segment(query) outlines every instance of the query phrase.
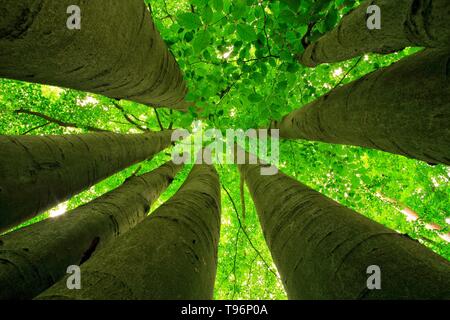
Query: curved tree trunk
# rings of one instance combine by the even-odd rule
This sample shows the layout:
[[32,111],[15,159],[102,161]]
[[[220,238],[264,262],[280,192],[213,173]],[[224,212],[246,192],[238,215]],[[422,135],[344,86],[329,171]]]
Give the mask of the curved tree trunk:
[[71,265],[78,265],[84,262],[113,239],[133,227],[145,218],[152,204],[171,183],[181,166],[169,162],[151,172],[140,176],[134,176],[130,178],[121,186],[85,205],[79,207],[58,218],[48,219],[4,236],[0,238],[0,260],[4,262],[0,266],[0,299],[31,299],[52,285],[66,274],[67,267]]
[[[400,234],[364,217],[352,210],[341,205],[291,178],[281,173],[270,176],[261,176],[261,165],[239,165],[239,170],[244,177],[254,201],[266,241],[290,299],[435,299],[450,298],[450,263],[406,235]],[[369,290],[367,284],[371,274],[367,274],[368,266],[377,265],[381,271],[381,290]]]
[[[343,61],[369,52],[382,53],[388,53],[412,46],[432,48],[450,47],[450,28],[448,22],[450,18],[450,4],[448,0],[368,0],[344,17],[337,27],[306,48],[305,52],[299,57],[299,61],[304,65],[312,67],[322,63],[329,63]],[[371,14],[367,14],[367,10],[370,5],[377,5],[381,10],[381,29],[370,30],[367,26],[367,21]]]
[[[130,100],[157,107],[167,107],[184,110],[188,107],[184,100],[186,89],[182,74],[174,58],[167,48],[155,27],[143,0],[118,1],[114,0],[90,1],[74,0],[69,3],[65,1],[41,0],[1,0],[0,5],[0,76],[8,78],[60,86],[104,95],[113,98]],[[70,30],[66,25],[70,15],[66,13],[69,5],[78,5],[81,10],[81,29]]]
[[30,136],[0,136],[0,231],[4,231],[66,200],[72,196],[86,189],[105,178],[131,165],[147,159],[169,146],[171,142],[171,131],[131,135],[108,133],[96,133],[80,135]]
[[449,80],[450,68],[450,51],[426,50],[404,59],[386,68],[378,70],[358,80],[333,90],[317,100],[285,116],[280,123],[273,122],[271,127],[280,129],[280,138],[295,138],[359,146],[377,149],[425,161],[432,164],[450,164],[450,84]]
[[175,195],[130,232],[118,238],[81,267],[81,290],[68,290],[65,278],[37,297],[39,299],[211,299],[213,295],[220,227],[220,187],[217,172],[211,165],[195,165],[184,184]]

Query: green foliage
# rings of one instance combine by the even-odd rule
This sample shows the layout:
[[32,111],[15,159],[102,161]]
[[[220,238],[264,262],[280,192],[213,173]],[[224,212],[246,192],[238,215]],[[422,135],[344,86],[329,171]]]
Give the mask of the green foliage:
[[[187,100],[195,102],[197,108],[192,108],[187,113],[158,109],[162,125],[167,129],[172,123],[174,128],[190,128],[193,120],[201,120],[204,128],[253,128],[266,127],[270,121],[316,99],[341,83],[345,84],[414,52],[417,48],[386,56],[370,55],[336,64],[325,64],[313,69],[304,68],[295,61],[294,55],[303,51],[302,41],[308,43],[335,27],[341,17],[360,3],[352,0],[301,0],[262,1],[246,0],[180,0],[176,1],[154,0],[151,4],[155,23],[184,72],[189,88]],[[446,218],[450,217],[450,169],[443,166],[432,166],[410,159],[373,150],[303,141],[282,141],[280,153],[282,171],[339,202],[387,226],[418,240],[450,260],[450,247],[438,234],[450,231]],[[160,129],[155,113],[151,108],[129,102],[117,102],[101,97],[76,91],[7,80],[0,80],[0,134],[62,134],[87,132],[87,126],[123,133],[133,133]],[[264,240],[250,195],[245,191],[246,217],[242,216],[239,182],[239,175],[235,166],[217,166],[223,186],[222,199],[222,225],[215,297],[219,299],[286,299],[280,280],[272,272],[275,268]],[[69,200],[66,209],[72,209],[93,199],[116,187],[140,167],[139,173],[150,171],[169,159],[168,150],[151,160],[124,170]],[[77,124],[79,128],[63,127],[32,115],[14,113],[21,108],[42,113],[62,121]],[[153,207],[152,210],[172,196],[187,176],[190,168],[186,167]],[[415,211],[421,218],[414,222],[408,222],[400,211],[405,206]],[[427,229],[426,224],[436,223],[444,228],[439,232]],[[34,223],[50,215],[46,213],[25,224]],[[396,203],[388,202],[385,198],[394,199]]]

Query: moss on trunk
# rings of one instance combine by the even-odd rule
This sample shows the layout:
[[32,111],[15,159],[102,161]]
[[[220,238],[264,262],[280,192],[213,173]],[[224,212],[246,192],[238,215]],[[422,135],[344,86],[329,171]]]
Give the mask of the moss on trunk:
[[171,142],[171,131],[129,135],[108,133],[96,133],[80,135],[30,136],[0,136],[0,231],[4,231],[66,200],[72,196],[88,188],[105,178],[133,164],[150,158],[155,154],[169,146]]
[[[70,2],[47,0],[2,0],[0,4],[0,77],[54,85],[100,94],[113,98],[130,100],[157,107],[161,106],[184,110],[189,106],[184,100],[186,88],[181,71],[155,27],[144,1],[139,0],[119,1],[113,0],[95,1],[75,0]],[[81,10],[81,30],[69,30],[65,24],[69,16],[66,12],[69,5],[78,5]]]
[[[450,263],[408,236],[400,234],[366,218],[354,211],[343,206],[282,173],[271,176],[260,176],[261,165],[238,165],[239,169],[245,180],[254,201],[265,238],[290,299],[435,299],[450,298]],[[367,268],[373,264],[381,268],[381,290],[368,290],[367,285]]]
[[280,138],[296,138],[372,148],[421,160],[433,164],[450,164],[450,51],[429,49],[406,58],[386,68],[378,70],[353,82],[333,90],[319,99],[288,114],[279,122],[272,123],[272,128],[280,128]]
[[217,171],[210,165],[195,165],[184,184],[175,195],[130,232],[118,238],[98,253],[81,267],[82,290],[68,290],[65,278],[37,297],[39,299],[211,299],[213,295],[220,227],[220,186]]
[[[299,61],[304,65],[312,67],[322,63],[328,63],[346,60],[368,52],[383,53],[389,53],[413,46],[419,47],[436,48],[450,47],[450,4],[448,0],[368,0],[344,17],[337,27],[306,48],[305,52],[299,57]],[[371,5],[377,5],[381,10],[381,29],[370,30],[367,26],[368,13],[367,8]]]
[[0,272],[0,299],[31,299],[52,285],[66,274],[67,267],[71,265],[79,265],[85,262],[96,252],[116,237],[124,233],[144,219],[153,203],[169,185],[182,166],[169,162],[151,172],[140,176],[133,176],[128,179],[118,188],[90,202],[71,211],[60,217],[48,219],[6,235],[0,238]]

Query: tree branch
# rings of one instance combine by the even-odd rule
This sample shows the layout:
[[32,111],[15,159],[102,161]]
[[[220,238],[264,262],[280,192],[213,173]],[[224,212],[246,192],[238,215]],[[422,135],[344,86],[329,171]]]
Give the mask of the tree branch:
[[[173,128],[173,120],[171,120],[169,126],[168,125],[168,130],[172,130]],[[169,113],[171,117],[173,114],[173,109],[170,109]]]
[[245,229],[239,216],[239,214],[235,203],[228,190],[224,185],[222,182],[221,185],[223,189],[226,193],[234,209],[239,224],[239,228],[241,228],[245,236],[249,242],[249,243],[253,249],[258,255],[262,261],[266,266],[268,270],[269,271],[278,279],[279,279],[278,275],[274,272],[270,266],[266,261],[260,252],[254,245]]
[[46,126],[50,124],[52,122],[47,122],[41,125],[36,126],[32,128],[21,134],[21,135],[25,135],[31,133],[33,131]]
[[172,22],[173,24],[174,22],[174,20],[172,15],[168,12],[166,0],[163,0],[164,7],[163,10],[167,16]]
[[308,24],[308,28],[305,34],[301,40],[302,45],[305,50],[308,46],[309,46],[310,42],[308,38],[310,37],[312,30],[316,24],[318,22],[313,21]]
[[269,39],[266,28],[267,16],[265,10],[266,9],[262,6],[261,5],[262,12],[263,10],[264,18],[264,22],[263,29],[265,36],[266,40],[266,44],[268,48],[269,55],[272,56],[271,49],[269,42]]
[[[135,120],[131,119],[130,115],[125,111],[125,109],[121,106],[115,102],[113,102],[114,107],[119,110],[127,121],[138,129],[145,132],[149,132],[150,130],[147,128],[143,127],[138,123]],[[138,119],[133,115],[131,115],[132,116],[136,119],[140,121],[142,121]]]
[[154,107],[153,109],[155,113],[157,121],[161,131],[164,131],[165,130],[162,124],[161,120],[159,116],[159,114],[156,108]]
[[81,129],[94,132],[110,132],[110,131],[90,126],[79,125],[74,123],[66,122],[59,120],[39,112],[32,111],[21,108],[22,109],[15,110],[14,113],[19,114],[26,114],[35,116],[45,120],[51,123],[57,124],[58,125],[62,127],[70,128],[74,128]]
[[346,73],[334,87],[333,89],[335,89],[344,81],[351,71],[355,69],[362,59],[363,56],[361,56],[357,61]]

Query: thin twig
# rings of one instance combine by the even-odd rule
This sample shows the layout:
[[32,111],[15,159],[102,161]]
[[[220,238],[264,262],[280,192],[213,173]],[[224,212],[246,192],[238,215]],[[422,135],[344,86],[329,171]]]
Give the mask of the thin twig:
[[113,102],[113,106],[121,112],[124,117],[127,121],[138,129],[145,132],[149,132],[150,130],[147,128],[142,126],[135,120],[142,121],[133,115],[131,115],[131,116],[136,119],[136,120],[131,119],[130,115],[127,113],[124,108],[115,102]]
[[165,130],[162,124],[161,120],[159,116],[159,114],[156,108],[154,107],[153,109],[155,113],[157,121],[161,131],[164,131]]
[[172,22],[173,24],[174,22],[174,20],[172,15],[168,12],[166,0],[163,0],[164,7],[163,10],[167,16]]
[[269,42],[269,38],[266,29],[267,16],[265,10],[266,9],[262,6],[261,5],[262,12],[263,10],[264,18],[264,23],[263,30],[265,35],[267,47],[268,47],[268,51],[270,56],[272,56],[271,49]]
[[234,300],[234,297],[236,293],[237,282],[236,269],[236,264],[238,252],[238,245],[241,228],[238,228],[237,235],[236,233],[235,247],[235,251],[233,261],[233,267],[232,271],[233,275],[233,289],[232,300]]
[[309,46],[310,42],[308,38],[310,37],[312,30],[316,24],[318,22],[311,22],[308,24],[308,28],[304,36],[302,37],[301,42],[304,49],[305,49]]
[[151,16],[153,16],[153,12],[152,8],[151,3],[148,3],[147,6],[149,10]]
[[333,89],[336,89],[346,78],[353,69],[355,69],[362,59],[363,56],[361,56],[356,62],[346,73],[341,79],[334,87]]
[[71,128],[83,129],[84,130],[96,132],[108,132],[110,131],[90,126],[79,125],[75,123],[66,122],[49,116],[42,113],[29,110],[28,110],[21,108],[22,109],[15,110],[14,113],[19,114],[26,114],[35,116],[45,120],[51,123],[57,124],[58,125],[62,127]]
[[241,174],[240,181],[240,196],[242,212],[242,218],[245,222],[246,211],[245,202],[244,183],[244,179],[242,175]]
[[279,279],[278,275],[274,272],[270,266],[266,261],[260,252],[254,245],[245,229],[239,216],[237,208],[235,203],[229,192],[222,182],[221,186],[224,190],[226,193],[233,207],[236,214],[239,225],[248,241],[251,246],[266,266],[268,270],[269,271],[278,279]]
[[[240,61],[243,63],[246,63],[254,61],[257,61],[270,58],[275,58],[279,59],[280,57],[278,55],[274,55],[270,54],[269,55],[257,58],[253,58],[245,60]],[[233,62],[237,62],[240,60],[232,60],[234,61],[230,61]]]
[[169,114],[171,116],[171,120],[169,126],[168,125],[168,130],[172,130],[173,129],[173,125],[174,123],[172,119],[173,111],[173,109],[170,109]]
[[33,131],[41,128],[46,126],[50,124],[52,122],[47,122],[41,125],[36,126],[32,128],[21,134],[21,135],[25,135],[28,134]]

